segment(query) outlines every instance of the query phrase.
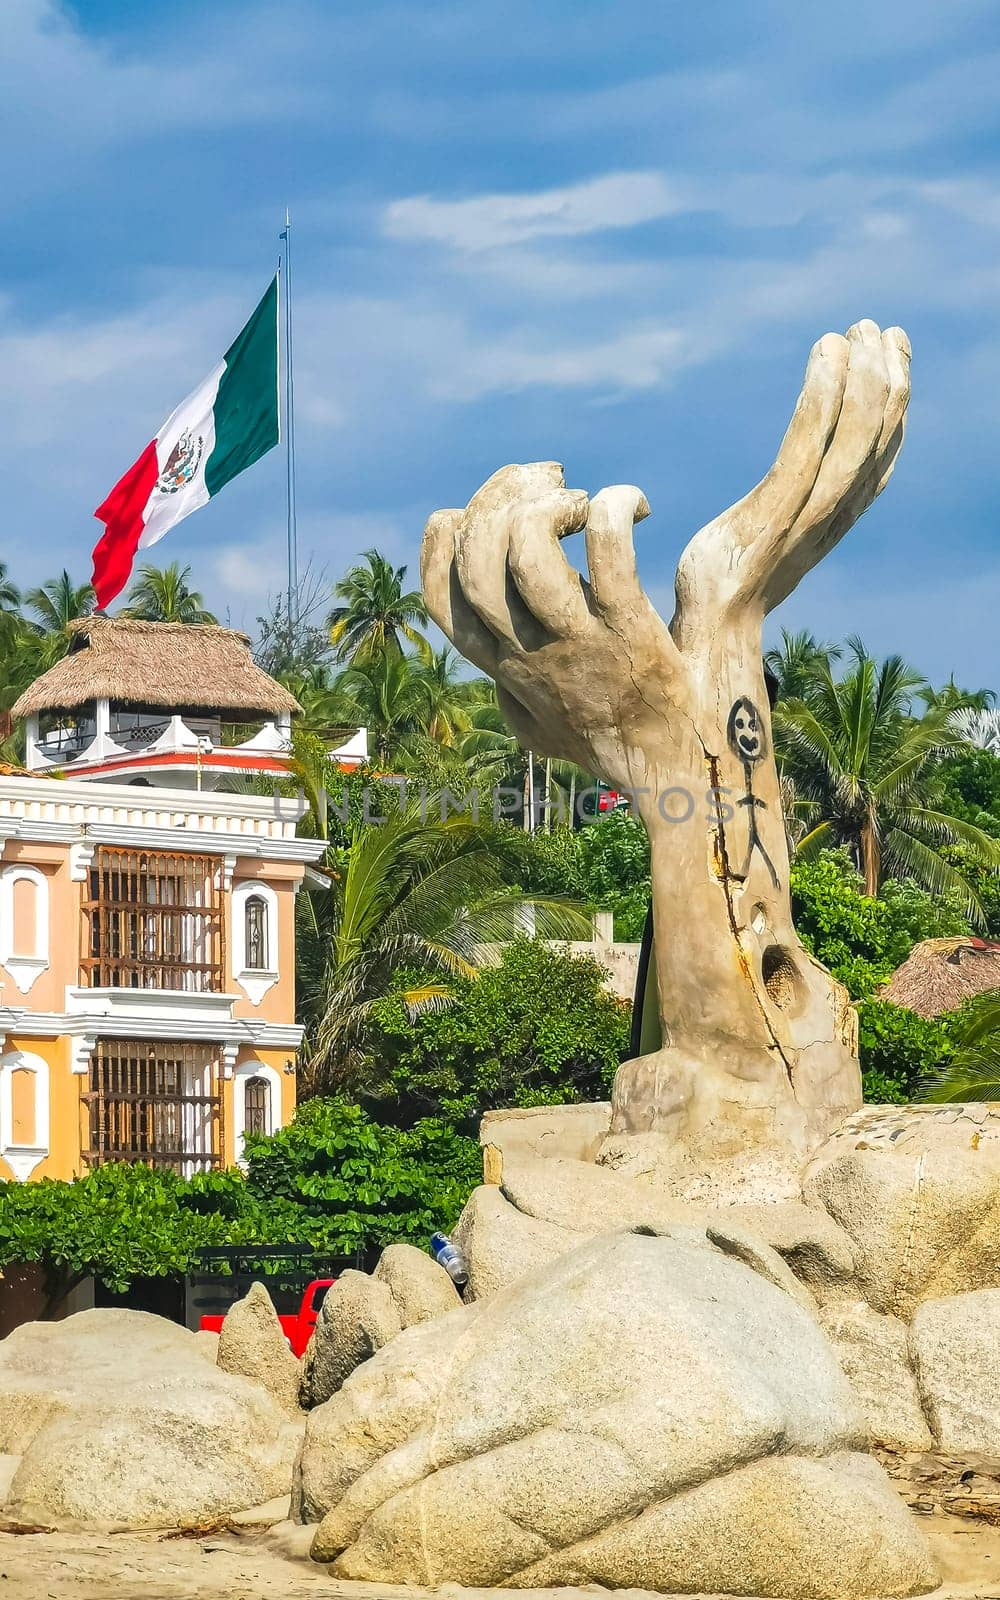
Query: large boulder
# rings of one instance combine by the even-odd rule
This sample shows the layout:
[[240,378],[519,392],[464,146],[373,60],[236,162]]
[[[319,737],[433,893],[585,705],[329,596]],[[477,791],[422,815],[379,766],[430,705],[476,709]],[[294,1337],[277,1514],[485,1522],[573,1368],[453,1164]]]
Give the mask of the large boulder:
[[403,1329],[455,1310],[461,1302],[459,1293],[446,1270],[426,1252],[406,1243],[397,1243],[389,1246],[383,1251],[372,1277],[387,1286],[396,1305]]
[[261,1385],[287,1411],[297,1414],[300,1376],[300,1364],[290,1348],[267,1290],[260,1282],[252,1284],[248,1294],[231,1306],[224,1319],[218,1343],[217,1364],[222,1370],[242,1375]]
[[299,1394],[301,1404],[308,1408],[320,1405],[336,1392],[352,1371],[401,1332],[402,1322],[397,1304],[387,1284],[358,1271],[348,1269],[342,1273],[326,1294],[311,1338],[302,1361]]
[[470,1301],[483,1299],[512,1284],[536,1267],[555,1261],[578,1246],[586,1236],[547,1221],[540,1221],[519,1211],[497,1187],[485,1185],[473,1191],[452,1234],[452,1239],[465,1258],[469,1275],[465,1296]]
[[[768,1276],[811,1305],[813,1295],[822,1300],[847,1296],[854,1287],[854,1248],[851,1238],[822,1208],[788,1200],[770,1204],[710,1206],[680,1200],[655,1183],[574,1159],[521,1159],[506,1162],[500,1186],[484,1186],[473,1192],[453,1235],[468,1260],[470,1279],[466,1299],[482,1299],[506,1286],[532,1268],[577,1248],[584,1240],[618,1229],[636,1229],[667,1234],[690,1228],[706,1231],[723,1247],[724,1237],[733,1241],[733,1253],[758,1251],[757,1268],[769,1260]],[[792,1275],[808,1286],[808,1292],[796,1290]]]
[[800,1597],[818,1600],[923,1593],[938,1582],[918,1530],[879,1467],[864,1454],[865,1424],[851,1390],[814,1318],[789,1295],[704,1239],[618,1233],[592,1240],[480,1303],[408,1331],[348,1379],[339,1394],[310,1418],[294,1494],[301,1514],[321,1519],[312,1548],[315,1558],[334,1562],[335,1576],[371,1582],[546,1587],[571,1584]]
[[924,1302],[917,1311],[910,1327],[910,1349],[927,1417],[939,1449],[951,1452],[975,1452],[1000,1458],[1000,1289],[990,1289]]
[[43,1525],[153,1528],[195,1525],[266,1502],[287,1492],[302,1431],[259,1385],[207,1362],[196,1335],[159,1317],[126,1310],[89,1310],[55,1323],[26,1323],[0,1343],[0,1452],[22,1456],[5,1503],[6,1516]]
[[819,1311],[820,1322],[834,1346],[835,1353],[861,1404],[873,1442],[896,1451],[928,1451],[934,1442],[923,1412],[919,1391],[910,1363],[907,1326],[899,1319],[874,1312],[865,1302],[837,1302],[826,1305]]
[[818,1153],[804,1175],[804,1195],[811,1204],[823,1207],[853,1240],[858,1291],[874,1310],[908,1319],[921,1301],[1000,1285],[1000,1109],[982,1104],[867,1108],[851,1117]]

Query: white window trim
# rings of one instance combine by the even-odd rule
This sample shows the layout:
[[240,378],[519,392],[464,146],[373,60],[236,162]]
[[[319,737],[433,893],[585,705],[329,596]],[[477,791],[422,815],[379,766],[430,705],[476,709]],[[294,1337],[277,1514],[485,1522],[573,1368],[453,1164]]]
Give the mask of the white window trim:
[[233,1108],[234,1152],[237,1165],[245,1166],[244,1148],[245,1124],[245,1089],[247,1080],[256,1077],[264,1079],[269,1085],[269,1110],[267,1132],[274,1133],[282,1127],[281,1079],[276,1069],[269,1065],[256,1060],[248,1060],[236,1066],[233,1077]]
[[[0,1058],[0,1155],[18,1180],[25,1181],[39,1164],[49,1155],[49,1067],[43,1058],[30,1053],[14,1051]],[[31,1145],[15,1144],[13,1140],[13,1073],[18,1070],[27,1070],[35,1075],[35,1140]]]
[[[254,1006],[259,1006],[265,995],[279,979],[278,912],[278,897],[273,888],[262,882],[251,880],[241,880],[234,886],[231,904],[233,977]],[[246,957],[246,901],[255,896],[261,897],[267,909],[267,951],[270,964],[267,969],[248,969]]]
[[[0,871],[0,964],[7,970],[22,994],[29,993],[39,975],[49,968],[49,886],[47,877],[38,869],[29,865],[13,864]],[[14,886],[19,881],[28,881],[35,887],[35,950],[31,956],[15,952],[14,901]]]

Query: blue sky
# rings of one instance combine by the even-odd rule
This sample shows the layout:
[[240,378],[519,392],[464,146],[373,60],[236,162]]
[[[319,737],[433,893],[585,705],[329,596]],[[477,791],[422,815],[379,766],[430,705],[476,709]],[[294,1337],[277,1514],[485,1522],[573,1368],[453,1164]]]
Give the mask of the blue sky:
[[[767,470],[815,337],[865,316],[906,327],[914,348],[910,436],[888,491],[775,618],[831,638],[856,630],[876,652],[901,651],[930,676],[999,686],[998,360],[1000,352],[1000,40],[993,0],[812,6],[773,0],[695,6],[664,0],[295,3],[5,0],[0,68],[0,174],[5,202],[0,289],[0,461],[6,502],[0,553],[24,587],[67,565],[82,581],[98,527],[90,513],[171,409],[219,358],[272,273],[284,205],[292,209],[295,247],[300,544],[332,578],[369,544],[413,566],[428,511],[463,502],[492,470],[510,460],[560,459],[573,486],[638,482],[654,509],[638,533],[641,574],[669,616],[675,558],[689,536]],[[188,562],[210,605],[247,626],[283,577],[283,464],[275,452],[162,542],[156,559]]]

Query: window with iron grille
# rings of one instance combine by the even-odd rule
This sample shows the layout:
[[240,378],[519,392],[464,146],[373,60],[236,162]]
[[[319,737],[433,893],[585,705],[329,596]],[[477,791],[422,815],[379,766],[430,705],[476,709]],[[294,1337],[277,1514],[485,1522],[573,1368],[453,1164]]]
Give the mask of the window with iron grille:
[[270,1085],[264,1077],[254,1076],[245,1080],[243,1088],[244,1096],[244,1132],[267,1134],[270,1130]]
[[192,992],[222,992],[224,968],[224,931],[222,865],[216,858],[191,854],[99,847],[89,871],[88,895],[84,903],[85,934],[81,977],[83,985]]
[[223,1106],[217,1047],[209,1044],[106,1039],[97,1041],[91,1057],[88,1092],[82,1097],[89,1110],[89,1147],[83,1155],[90,1166],[112,1161],[135,1162],[172,1169],[186,1175],[221,1165],[223,1146]]
[[244,910],[245,918],[245,964],[247,970],[260,971],[268,971],[268,909],[266,901],[259,895],[252,895],[246,899]]

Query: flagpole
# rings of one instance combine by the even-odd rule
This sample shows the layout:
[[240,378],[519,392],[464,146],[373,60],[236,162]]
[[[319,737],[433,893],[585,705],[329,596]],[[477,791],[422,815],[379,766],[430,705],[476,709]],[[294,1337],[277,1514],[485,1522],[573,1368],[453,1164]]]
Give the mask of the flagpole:
[[293,642],[299,619],[299,599],[296,504],[294,421],[294,384],[292,340],[291,275],[290,250],[290,214],[286,206],[285,226],[279,237],[284,241],[284,330],[285,378],[286,493],[287,589],[287,606],[289,630],[289,646]]

